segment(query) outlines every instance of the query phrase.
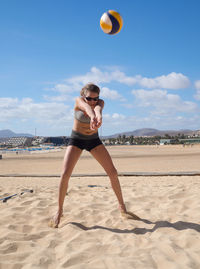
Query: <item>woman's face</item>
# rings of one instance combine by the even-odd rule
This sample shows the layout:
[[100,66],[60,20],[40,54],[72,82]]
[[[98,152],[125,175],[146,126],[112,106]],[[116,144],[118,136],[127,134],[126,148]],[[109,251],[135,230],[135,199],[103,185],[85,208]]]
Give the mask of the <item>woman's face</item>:
[[98,93],[87,91],[86,92],[86,93],[84,97],[85,102],[87,103],[92,107],[93,107],[97,104],[99,97]]

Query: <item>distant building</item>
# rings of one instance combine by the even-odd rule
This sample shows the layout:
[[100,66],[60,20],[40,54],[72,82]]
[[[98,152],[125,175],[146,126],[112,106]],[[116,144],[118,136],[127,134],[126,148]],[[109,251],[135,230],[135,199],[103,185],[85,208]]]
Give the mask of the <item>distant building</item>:
[[160,145],[173,144],[189,144],[200,143],[200,137],[196,138],[189,138],[183,139],[179,138],[175,140],[176,139],[160,139]]
[[8,138],[0,138],[0,147],[4,147],[6,144],[6,140],[7,142]]
[[45,139],[44,137],[34,137],[34,138],[32,142],[33,147],[34,146],[39,145],[43,143]]
[[160,145],[174,144],[175,142],[175,140],[173,139],[160,139]]
[[48,144],[46,145],[51,144],[56,146],[63,145],[67,145],[69,140],[69,138],[64,136],[60,137],[45,137],[43,143],[44,144]]
[[184,139],[179,139],[179,141],[183,144],[192,144],[196,143],[194,144],[200,143],[200,137],[196,138],[192,138]]
[[28,146],[26,145],[31,144],[32,138],[28,137],[13,137],[9,138],[5,138],[1,143],[1,145],[8,146],[17,147],[24,146]]

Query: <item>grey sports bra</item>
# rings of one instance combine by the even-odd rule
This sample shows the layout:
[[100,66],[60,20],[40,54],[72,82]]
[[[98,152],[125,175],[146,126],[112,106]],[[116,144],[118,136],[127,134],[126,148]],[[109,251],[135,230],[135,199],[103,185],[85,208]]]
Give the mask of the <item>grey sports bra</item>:
[[75,110],[74,113],[75,119],[77,119],[79,121],[83,123],[90,123],[90,117],[85,115],[85,113],[83,111],[79,110]]

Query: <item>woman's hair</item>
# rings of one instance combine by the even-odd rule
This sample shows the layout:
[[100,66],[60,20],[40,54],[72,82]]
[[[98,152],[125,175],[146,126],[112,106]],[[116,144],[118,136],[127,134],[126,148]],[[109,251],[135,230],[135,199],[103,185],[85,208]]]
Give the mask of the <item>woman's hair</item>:
[[87,91],[93,92],[99,94],[100,92],[100,88],[96,85],[92,83],[89,83],[85,85],[80,92],[81,97],[82,96],[85,96]]

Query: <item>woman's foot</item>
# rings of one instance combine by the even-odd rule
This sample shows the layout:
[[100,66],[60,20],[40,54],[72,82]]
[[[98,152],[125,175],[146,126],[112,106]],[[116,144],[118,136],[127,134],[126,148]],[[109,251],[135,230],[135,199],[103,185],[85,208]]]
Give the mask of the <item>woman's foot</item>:
[[122,217],[126,218],[127,219],[141,220],[140,219],[137,215],[136,215],[133,213],[126,210],[125,204],[121,204],[123,205],[119,205],[119,209],[121,213]]
[[132,219],[137,220],[141,220],[140,217],[139,217],[133,213],[128,211],[124,212],[121,211],[122,218],[123,217],[126,219]]
[[119,204],[119,209],[121,213],[126,213],[127,212],[126,209],[125,204]]
[[63,215],[63,211],[58,211],[54,217],[49,221],[49,227],[54,228],[58,228],[58,226],[60,222],[60,220]]

